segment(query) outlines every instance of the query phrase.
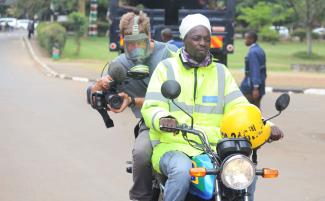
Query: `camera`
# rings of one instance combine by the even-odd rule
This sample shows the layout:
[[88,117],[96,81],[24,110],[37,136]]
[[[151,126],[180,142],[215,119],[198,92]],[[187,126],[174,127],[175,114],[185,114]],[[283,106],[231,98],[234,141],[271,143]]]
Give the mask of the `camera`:
[[118,95],[118,90],[116,85],[112,85],[108,90],[104,91],[98,91],[94,93],[91,93],[91,87],[90,85],[87,89],[87,102],[95,109],[99,110],[103,109],[107,110],[108,108],[108,104],[111,108],[115,109],[119,109],[121,106],[123,102],[123,98],[122,97]]

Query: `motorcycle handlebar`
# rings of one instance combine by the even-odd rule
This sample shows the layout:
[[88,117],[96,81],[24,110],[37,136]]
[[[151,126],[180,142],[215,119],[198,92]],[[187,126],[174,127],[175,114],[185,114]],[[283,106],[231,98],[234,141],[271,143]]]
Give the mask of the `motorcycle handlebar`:
[[196,135],[204,135],[203,132],[198,130],[192,129],[188,126],[185,124],[181,125],[177,125],[175,128],[171,127],[160,126],[160,129],[172,130],[179,131],[187,133],[190,133]]

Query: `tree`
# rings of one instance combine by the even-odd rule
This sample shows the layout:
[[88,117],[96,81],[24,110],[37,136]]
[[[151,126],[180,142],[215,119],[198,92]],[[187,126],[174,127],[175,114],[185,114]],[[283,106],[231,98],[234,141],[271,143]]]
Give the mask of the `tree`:
[[49,12],[50,8],[51,0],[17,0],[16,4],[14,5],[15,13],[16,11],[15,15],[19,17],[22,16],[30,18],[32,18],[36,15],[40,17],[42,20]]
[[78,2],[79,10],[78,11],[83,14],[85,15],[86,0],[79,0]]
[[72,30],[74,31],[74,35],[76,43],[76,50],[75,54],[78,55],[79,55],[80,51],[81,41],[81,37],[86,33],[87,29],[87,19],[84,14],[78,12],[74,12],[70,14],[69,15],[69,21],[71,25]]
[[322,22],[324,22],[325,16],[325,7],[324,0],[288,0],[292,6],[296,14],[300,20],[300,24],[304,27],[306,31],[307,53],[308,56],[311,56],[312,52],[312,29],[316,26],[320,24]]
[[240,8],[240,13],[242,14],[238,16],[238,19],[246,22],[250,28],[256,31],[260,31],[263,27],[270,26],[281,21],[283,21],[287,18],[292,14],[292,10],[284,10],[284,8],[280,5],[276,3],[275,3],[258,2],[255,6],[251,7],[249,6]]

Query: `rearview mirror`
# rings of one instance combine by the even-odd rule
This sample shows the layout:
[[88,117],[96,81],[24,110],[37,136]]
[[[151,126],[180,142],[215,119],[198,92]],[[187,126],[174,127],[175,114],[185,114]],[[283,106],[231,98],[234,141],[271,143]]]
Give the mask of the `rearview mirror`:
[[281,112],[286,109],[290,102],[290,96],[286,93],[285,93],[281,95],[277,98],[275,105],[275,106],[277,110],[277,111]]
[[168,99],[172,99],[172,100],[176,98],[180,95],[181,91],[181,87],[179,83],[177,81],[173,80],[168,80],[164,82],[161,87],[161,92],[164,97]]

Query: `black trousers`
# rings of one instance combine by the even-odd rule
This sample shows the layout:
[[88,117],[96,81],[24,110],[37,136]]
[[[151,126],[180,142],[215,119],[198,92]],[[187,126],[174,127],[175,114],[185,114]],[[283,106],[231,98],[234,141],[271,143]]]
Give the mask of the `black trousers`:
[[259,96],[259,98],[255,99],[252,97],[252,94],[244,94],[244,95],[248,100],[251,104],[253,104],[259,108],[260,108],[260,104],[262,97],[263,96]]

